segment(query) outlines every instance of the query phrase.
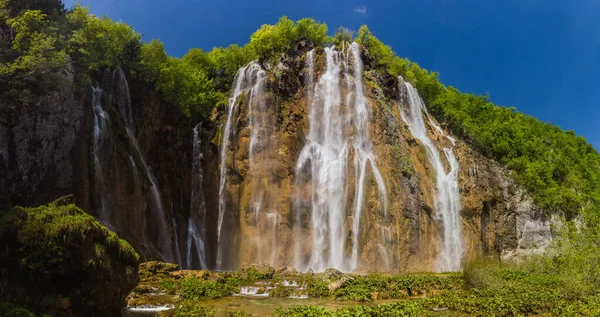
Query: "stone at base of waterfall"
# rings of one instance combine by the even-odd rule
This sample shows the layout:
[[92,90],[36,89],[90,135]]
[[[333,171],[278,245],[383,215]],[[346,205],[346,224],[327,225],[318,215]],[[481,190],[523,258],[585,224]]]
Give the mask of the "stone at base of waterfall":
[[261,275],[259,278],[266,279],[271,279],[275,273],[275,269],[269,265],[264,263],[258,263],[256,264],[252,264],[244,267],[239,270],[243,273],[250,273],[253,271]]
[[323,277],[326,279],[332,280],[336,280],[344,276],[345,274],[338,270],[333,268],[329,268],[323,272]]
[[343,276],[338,280],[333,282],[328,285],[328,290],[329,288],[330,292],[333,292],[339,289],[344,286],[347,282],[352,281],[355,279],[349,276]]
[[276,270],[275,275],[280,276],[295,276],[299,275],[299,273],[294,267],[284,266]]
[[330,268],[326,270],[326,271],[322,273],[322,277],[330,282],[328,286],[328,289],[333,292],[334,291],[340,288],[346,284],[348,282],[354,280],[354,278],[350,276],[345,274],[340,271],[333,268]]
[[147,262],[139,264],[139,275],[142,276],[146,274],[153,275],[168,275],[172,272],[179,270],[179,265],[177,264],[163,262],[157,261],[151,261]]
[[176,279],[180,279],[192,277],[196,278],[201,279],[209,275],[209,271],[205,270],[180,270],[178,271],[170,272],[171,276]]

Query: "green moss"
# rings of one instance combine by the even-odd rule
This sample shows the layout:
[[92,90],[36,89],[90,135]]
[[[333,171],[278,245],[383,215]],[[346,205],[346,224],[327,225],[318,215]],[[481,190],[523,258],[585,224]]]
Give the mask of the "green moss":
[[[67,196],[43,206],[32,208],[15,207],[0,218],[0,249],[5,250],[0,265],[0,271],[6,274],[7,283],[14,286],[0,288],[0,300],[15,300],[20,305],[35,307],[36,311],[63,312],[71,310],[79,314],[86,314],[87,309],[119,311],[128,292],[137,284],[137,267],[139,257],[130,245],[90,216],[70,202],[71,197]],[[66,306],[60,301],[64,298],[69,298],[72,304]],[[29,296],[21,296],[24,292]]]
[[36,317],[34,316],[36,315],[24,308],[18,307],[14,305],[7,303],[0,303],[0,317]]

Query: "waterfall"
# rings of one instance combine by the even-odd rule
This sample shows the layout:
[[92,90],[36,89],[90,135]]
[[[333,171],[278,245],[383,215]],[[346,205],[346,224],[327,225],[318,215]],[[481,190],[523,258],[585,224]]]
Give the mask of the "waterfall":
[[[408,124],[411,134],[421,142],[426,148],[432,165],[436,172],[437,183],[436,210],[443,227],[442,241],[443,245],[436,262],[436,270],[440,272],[460,270],[464,252],[461,232],[460,213],[460,201],[458,187],[458,163],[451,148],[444,148],[443,151],[450,166],[450,171],[446,173],[440,154],[433,142],[429,137],[423,116],[428,116],[426,107],[415,88],[410,83],[405,82],[408,97],[409,109],[408,113],[401,108],[402,119]],[[454,144],[455,140],[445,135],[440,127],[434,124],[430,117],[429,119],[435,129]]]
[[190,213],[188,224],[188,229],[186,263],[188,269],[192,269],[193,261],[193,249],[192,242],[195,246],[196,255],[202,269],[207,269],[205,244],[206,234],[206,206],[203,189],[203,175],[202,162],[204,158],[202,153],[201,144],[201,140],[198,135],[198,128],[200,123],[193,128],[193,152],[192,175],[192,185]]
[[[227,112],[227,119],[222,136],[220,160],[219,201],[217,232],[217,253],[216,266],[217,270],[223,269],[223,249],[226,247],[222,236],[223,226],[227,205],[226,189],[227,171],[227,156],[232,130],[232,124],[234,120],[233,116],[236,108],[238,97],[243,93],[249,91],[252,96],[256,96],[265,73],[257,62],[252,62],[238,70],[234,82],[234,88],[231,97],[229,98]],[[251,151],[253,151],[253,145],[251,140]]]
[[94,167],[94,176],[95,192],[99,195],[100,205],[97,212],[99,219],[104,223],[108,222],[109,218],[107,196],[104,176],[101,159],[101,150],[107,123],[109,120],[108,114],[104,110],[102,106],[102,98],[103,90],[99,87],[92,87],[92,105],[94,122],[92,140],[92,152]]
[[[295,170],[294,189],[294,198],[293,211],[295,215],[293,232],[295,240],[294,265],[297,268],[305,268],[307,265],[306,260],[303,255],[306,247],[306,238],[302,230],[307,218],[308,214],[306,211],[307,202],[301,198],[302,194],[301,187],[302,182],[307,180],[301,179],[303,165],[297,165]],[[315,75],[314,64],[314,48],[307,53],[306,57],[305,78],[306,78],[305,87],[306,109],[310,109],[312,104],[312,100],[314,89],[314,79]]]
[[[149,247],[155,250],[166,261],[181,263],[181,259],[177,237],[171,238],[168,226],[169,218],[165,210],[157,182],[148,165],[132,131],[133,125],[131,98],[127,79],[122,69],[117,67],[112,74],[112,83],[114,87],[114,99],[123,120],[125,132],[127,137],[129,150],[127,156],[130,162],[134,179],[135,193],[142,195],[141,190],[142,178],[146,179],[150,184],[149,192],[150,218],[148,231],[153,233],[156,237]],[[112,153],[110,148],[104,148],[104,142],[110,140],[104,136],[109,120],[109,116],[102,106],[102,98],[103,90],[98,87],[92,87],[94,126],[92,142],[92,153],[94,164],[94,180],[100,200],[100,207],[97,213],[100,220],[112,228],[121,229],[115,219],[118,208],[110,198],[111,188],[107,188],[105,177],[110,171],[110,162],[115,158],[107,157],[107,153]],[[170,220],[176,233],[173,213]],[[119,126],[115,124],[110,127],[114,129]]]
[[119,103],[121,114],[127,126],[133,131],[135,131],[132,111],[131,102],[131,97],[128,82],[125,74],[123,70],[118,66],[113,73],[113,82],[119,83],[115,86],[116,94],[121,95],[125,97],[125,102],[121,102]]
[[[317,271],[322,271],[330,267],[346,271],[355,270],[358,265],[359,233],[361,229],[360,223],[365,202],[365,184],[367,171],[369,167],[376,181],[383,212],[383,217],[387,219],[387,197],[385,185],[376,164],[369,133],[369,118],[368,103],[364,95],[362,65],[358,44],[354,43],[341,51],[330,48],[325,48],[326,62],[326,69],[314,87],[309,116],[309,134],[296,165],[296,177],[310,182],[310,220],[312,233],[309,259],[307,267]],[[352,250],[346,253],[346,240],[350,233],[346,225],[349,220],[352,224],[351,236]],[[309,78],[313,77],[312,53],[309,57]],[[350,191],[354,191],[354,199],[351,205],[347,204]],[[354,184],[350,183],[353,174]],[[297,258],[296,263],[303,262]],[[301,247],[297,242],[296,247]]]

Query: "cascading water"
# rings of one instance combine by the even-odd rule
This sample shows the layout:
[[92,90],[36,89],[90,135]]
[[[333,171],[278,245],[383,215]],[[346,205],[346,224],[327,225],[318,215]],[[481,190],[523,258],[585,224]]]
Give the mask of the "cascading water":
[[[232,131],[233,118],[238,98],[243,92],[250,92],[250,96],[257,96],[260,90],[260,86],[264,77],[264,72],[257,62],[252,62],[241,68],[237,73],[231,98],[229,98],[228,107],[227,119],[222,137],[220,159],[219,202],[219,208],[217,230],[217,247],[216,270],[223,269],[223,254],[225,246],[222,235],[223,227],[227,205],[226,189],[227,171],[227,156]],[[253,141],[251,141],[250,151],[253,152]],[[261,201],[259,198],[255,204]],[[250,104],[253,104],[251,99]]]
[[124,72],[120,67],[117,67],[113,73],[113,81],[119,84],[115,87],[116,91],[116,94],[124,96],[125,98],[124,102],[119,103],[122,116],[128,127],[133,131],[135,131],[133,118],[133,114],[131,104],[131,98],[128,81]]
[[[189,270],[193,267],[193,251],[194,249],[201,269],[207,269],[206,252],[205,248],[206,234],[206,206],[203,189],[203,175],[202,162],[204,158],[202,153],[201,144],[201,140],[198,135],[198,128],[200,124],[193,128],[193,134],[194,138],[193,143],[192,181],[192,187],[190,213],[188,224],[187,248],[186,261]],[[192,247],[194,243],[195,248]]]
[[99,201],[100,205],[97,212],[98,217],[101,221],[106,223],[109,219],[104,176],[101,159],[101,149],[103,141],[103,137],[106,129],[106,125],[109,120],[108,114],[103,110],[101,97],[102,99],[103,90],[98,87],[92,87],[92,102],[94,122],[92,141],[92,152],[94,167],[95,192],[99,195]]
[[[303,186],[302,182],[310,183],[310,216],[311,232],[310,258],[305,268],[310,268],[317,272],[331,267],[347,271],[355,270],[358,265],[358,256],[360,224],[365,198],[365,186],[367,167],[370,167],[378,188],[383,214],[383,222],[387,220],[387,197],[385,184],[376,164],[369,133],[369,118],[368,103],[364,95],[362,65],[358,44],[354,43],[340,52],[332,48],[325,48],[326,62],[326,69],[314,87],[309,118],[310,127],[307,142],[302,150],[296,166],[296,172],[297,186]],[[346,225],[349,220],[352,224],[351,236],[352,250],[346,253],[346,241],[350,233]],[[314,77],[313,54],[308,55],[309,79]],[[301,264],[306,262],[301,257],[302,251],[296,250],[296,265],[302,269]],[[352,205],[347,204],[351,190],[355,194]],[[350,184],[353,172],[354,184]],[[300,221],[296,220],[296,226],[300,226]],[[296,242],[297,249],[302,247]],[[300,201],[294,205],[303,205]],[[295,239],[302,239],[300,234]]]
[[[407,91],[409,107],[408,112],[401,108],[401,115],[404,121],[408,124],[411,134],[421,142],[426,147],[429,157],[431,163],[436,172],[437,178],[437,187],[436,206],[437,214],[441,220],[443,228],[443,245],[436,262],[436,270],[440,272],[451,271],[457,271],[461,269],[462,261],[464,250],[462,239],[460,219],[460,201],[458,187],[458,163],[451,148],[444,148],[443,150],[450,166],[450,171],[446,174],[440,154],[433,141],[429,138],[424,120],[424,116],[428,116],[426,107],[415,88],[409,82],[404,83]],[[455,140],[443,134],[442,130],[429,119],[435,129],[454,144]],[[399,82],[405,82],[401,77]]]
[[[158,253],[164,260],[181,263],[177,238],[171,239],[167,225],[169,220],[167,216],[156,180],[144,158],[144,156],[132,131],[132,112],[130,91],[125,74],[121,68],[116,68],[112,74],[112,83],[114,87],[114,99],[118,105],[118,110],[123,118],[125,133],[127,135],[129,152],[127,156],[130,160],[134,181],[135,195],[142,195],[140,175],[150,182],[149,195],[150,214],[147,231],[152,233],[156,238],[145,242],[150,243],[149,247]],[[98,194],[100,202],[99,211],[96,211],[99,219],[110,227],[119,230],[119,225],[117,218],[118,207],[111,201],[110,196],[111,189],[107,187],[105,177],[111,168],[108,164],[113,158],[106,153],[114,153],[109,149],[117,149],[121,147],[112,146],[105,148],[109,139],[104,136],[109,122],[109,116],[102,106],[102,98],[103,90],[97,87],[92,87],[94,122],[94,129],[92,143],[92,152],[94,163],[94,178],[95,190]],[[116,120],[111,126],[112,129],[118,129],[119,125]]]

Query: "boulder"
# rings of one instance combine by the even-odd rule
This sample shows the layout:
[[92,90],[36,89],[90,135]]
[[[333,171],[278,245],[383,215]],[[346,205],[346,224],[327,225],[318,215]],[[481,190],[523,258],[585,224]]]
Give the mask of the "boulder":
[[271,279],[273,276],[275,272],[274,268],[267,264],[261,263],[257,264],[253,264],[246,266],[241,269],[241,272],[246,274],[254,278],[259,279]]
[[0,288],[0,302],[10,302],[20,306],[24,306],[36,313],[42,313],[54,316],[119,316],[128,294],[138,283],[138,266],[139,256],[127,242],[118,238],[116,234],[102,225],[92,217],[71,203],[70,197],[64,197],[50,204],[34,208],[15,207],[0,218]]

